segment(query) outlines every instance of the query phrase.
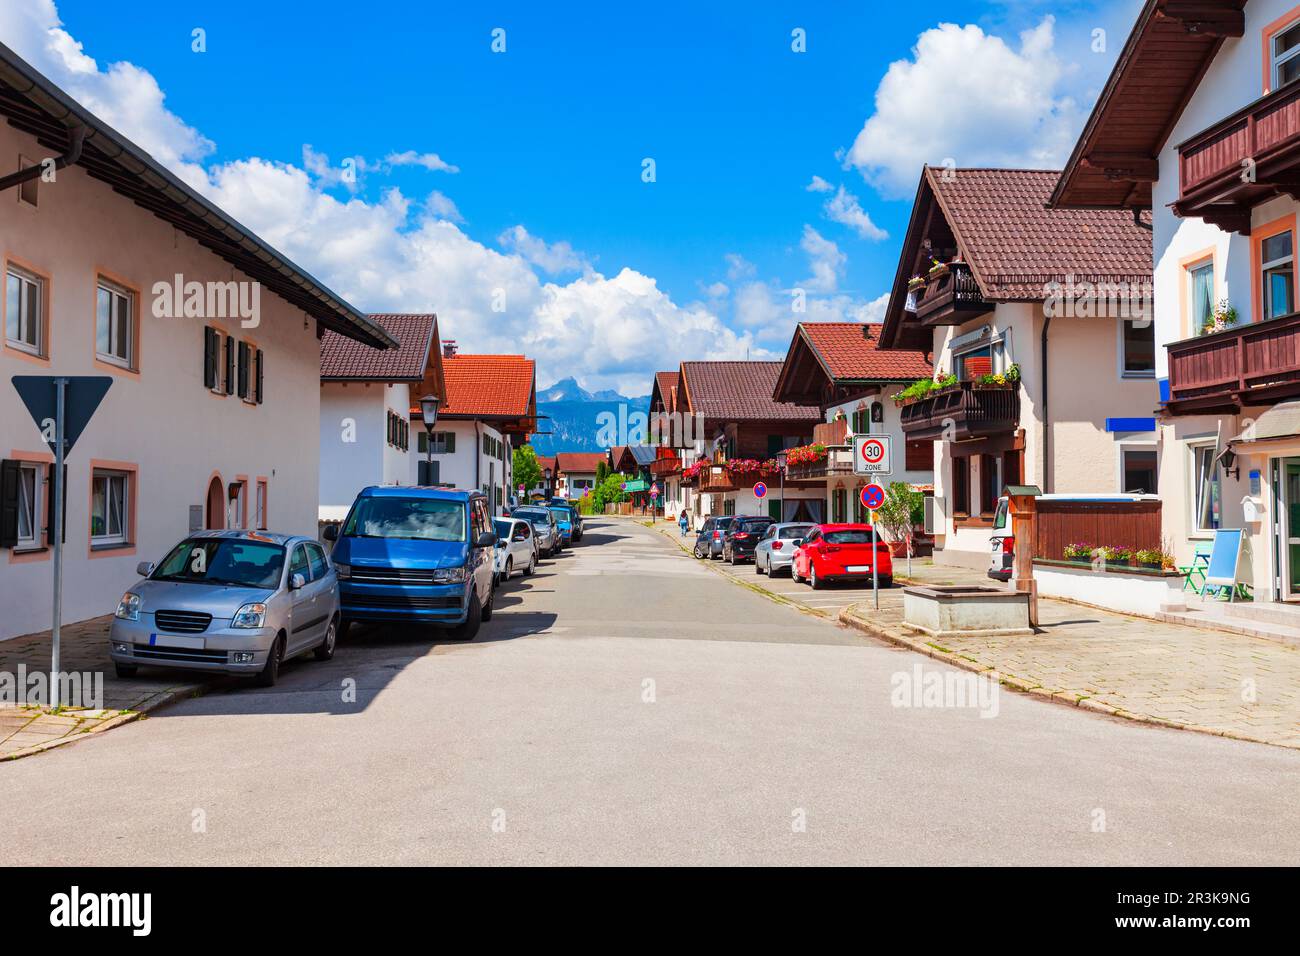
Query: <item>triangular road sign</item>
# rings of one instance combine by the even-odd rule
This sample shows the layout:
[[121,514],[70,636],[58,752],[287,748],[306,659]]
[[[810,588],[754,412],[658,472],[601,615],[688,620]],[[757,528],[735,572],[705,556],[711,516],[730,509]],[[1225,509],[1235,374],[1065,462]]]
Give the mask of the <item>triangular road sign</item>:
[[112,383],[111,376],[50,376],[18,375],[12,377],[12,383],[51,450],[55,451],[56,383],[60,377],[66,381],[65,393],[64,454],[69,453],[103,399]]

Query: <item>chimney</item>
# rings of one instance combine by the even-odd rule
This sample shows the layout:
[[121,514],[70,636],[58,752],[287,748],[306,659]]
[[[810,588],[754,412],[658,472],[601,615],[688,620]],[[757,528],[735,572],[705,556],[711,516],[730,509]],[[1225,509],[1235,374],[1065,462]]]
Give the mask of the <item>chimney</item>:
[[444,340],[442,343],[442,353],[444,358],[449,358],[454,357],[457,353],[457,345],[455,340]]

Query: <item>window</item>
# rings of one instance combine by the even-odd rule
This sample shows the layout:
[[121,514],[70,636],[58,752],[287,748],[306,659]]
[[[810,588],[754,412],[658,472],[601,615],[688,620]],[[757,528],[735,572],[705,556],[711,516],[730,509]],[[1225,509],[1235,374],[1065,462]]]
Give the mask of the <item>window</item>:
[[6,270],[5,326],[6,344],[17,349],[36,355],[44,355],[43,327],[44,323],[44,283],[39,277],[11,265]]
[[952,507],[954,515],[968,516],[970,512],[970,459],[966,457],[953,457],[952,462],[952,476],[953,480],[952,495]]
[[985,515],[991,515],[994,511],[1003,487],[1002,470],[1002,460],[999,455],[980,455],[980,514]]
[[[432,436],[432,455],[455,454],[455,432],[434,432]],[[417,442],[417,449],[420,454],[429,454],[430,436],[426,431],[420,431]]]
[[264,354],[261,348],[255,350],[254,359],[255,372],[254,377],[254,391],[253,400],[255,404],[262,404],[264,400]]
[[1266,238],[1261,241],[1263,319],[1270,319],[1289,314],[1294,310],[1294,258],[1292,233],[1288,230]]
[[41,464],[22,460],[5,460],[0,465],[0,547],[12,548],[17,551],[36,549],[42,546],[41,508],[42,490]]
[[387,411],[387,441],[389,445],[404,451],[409,449],[409,422],[391,410]]
[[311,580],[310,569],[309,563],[304,545],[300,544],[294,548],[292,555],[289,574],[291,580],[294,575],[302,575],[305,582]]
[[905,444],[905,469],[909,471],[931,471],[933,467],[933,442],[929,440],[908,440]]
[[311,570],[311,575],[313,580],[318,580],[324,577],[328,572],[328,564],[323,550],[320,546],[313,543],[307,543],[305,546],[308,552]]
[[96,319],[96,351],[99,358],[128,369],[132,368],[135,359],[134,294],[100,278],[97,290]]
[[129,519],[128,513],[130,477],[128,473],[95,470],[93,474],[92,483],[91,518],[91,546],[127,543]]
[[1300,20],[1272,37],[1270,43],[1272,89],[1277,89],[1300,78]]
[[1215,445],[1192,446],[1193,465],[1194,503],[1193,528],[1199,532],[1210,532],[1220,527],[1221,517],[1221,481],[1218,464],[1215,458]]
[[220,393],[220,364],[221,334],[217,329],[210,327],[204,327],[204,387]]
[[255,517],[255,529],[260,530],[267,530],[267,513],[268,481],[258,479],[256,486]]
[[843,488],[836,488],[832,495],[832,522],[837,523],[844,523],[847,519],[847,490]]
[[1190,322],[1193,334],[1202,334],[1213,317],[1214,269],[1213,259],[1188,269]]
[[1148,447],[1121,447],[1122,485],[1120,491],[1127,494],[1154,494],[1157,490],[1157,454],[1154,448]]
[[227,528],[246,528],[247,506],[246,499],[247,481],[243,479],[230,482],[228,493],[229,498]]
[[[38,206],[38,200],[40,177],[38,176],[20,184],[18,191],[18,201],[34,207]],[[18,170],[25,170],[37,164],[25,156],[19,155]]]
[[957,377],[961,381],[971,381],[994,371],[994,362],[992,346],[985,346],[980,348],[971,350],[954,357]]
[[1149,378],[1154,376],[1155,368],[1155,346],[1154,323],[1148,318],[1135,320],[1121,317],[1120,322],[1122,376],[1128,378]]

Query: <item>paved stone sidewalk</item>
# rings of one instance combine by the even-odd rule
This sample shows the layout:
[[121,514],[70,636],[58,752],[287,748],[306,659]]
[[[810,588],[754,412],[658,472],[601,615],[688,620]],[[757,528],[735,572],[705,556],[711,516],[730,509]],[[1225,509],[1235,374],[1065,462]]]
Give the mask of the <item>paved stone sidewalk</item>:
[[[103,697],[97,710],[63,708],[55,713],[46,708],[14,706],[20,702],[11,700],[0,703],[0,761],[45,750],[52,741],[68,742],[85,733],[107,730],[181,696],[195,693],[206,685],[201,678],[149,669],[132,679],[117,678],[108,654],[109,615],[62,627],[60,669],[66,673],[102,675]],[[0,641],[0,670],[16,682],[21,664],[27,673],[48,672],[51,662],[51,632],[45,631]]]

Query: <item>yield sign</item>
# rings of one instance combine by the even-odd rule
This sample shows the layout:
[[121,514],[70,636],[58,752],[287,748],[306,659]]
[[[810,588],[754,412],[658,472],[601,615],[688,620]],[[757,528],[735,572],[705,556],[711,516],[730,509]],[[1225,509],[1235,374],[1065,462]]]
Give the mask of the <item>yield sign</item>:
[[18,375],[12,377],[11,381],[51,450],[55,451],[56,397],[56,383],[61,377],[65,382],[64,455],[70,451],[103,399],[112,383],[110,376],[52,376]]

